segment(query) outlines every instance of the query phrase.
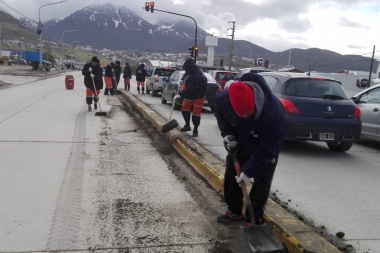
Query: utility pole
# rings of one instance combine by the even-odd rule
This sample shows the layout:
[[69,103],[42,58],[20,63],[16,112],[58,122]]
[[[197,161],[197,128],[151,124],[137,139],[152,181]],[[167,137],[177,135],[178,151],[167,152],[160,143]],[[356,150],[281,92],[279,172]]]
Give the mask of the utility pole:
[[368,79],[369,83],[369,88],[371,85],[371,77],[373,64],[375,51],[375,44],[373,47],[373,53],[372,55],[370,68],[369,75],[369,81]]
[[231,36],[231,43],[229,47],[229,70],[231,70],[232,61],[233,55],[234,46],[235,30],[236,26],[235,25],[235,21],[231,21],[227,23],[232,23],[232,28],[227,29],[230,30],[232,30],[232,34],[227,36]]

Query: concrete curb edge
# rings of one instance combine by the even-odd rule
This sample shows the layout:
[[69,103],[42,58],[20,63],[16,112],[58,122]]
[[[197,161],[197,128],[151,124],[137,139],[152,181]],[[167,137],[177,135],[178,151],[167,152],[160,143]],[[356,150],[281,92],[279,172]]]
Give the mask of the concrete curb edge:
[[[333,245],[313,230],[283,208],[273,200],[269,199],[267,204],[265,218],[267,223],[271,225],[271,229],[274,234],[285,246],[289,253],[337,253],[341,252]],[[173,143],[174,148],[196,169],[198,173],[208,181],[218,193],[223,194],[223,176],[218,173],[214,168],[218,167],[224,169],[224,163],[215,157],[185,134],[181,133],[178,129],[174,129],[164,135]],[[161,126],[166,123],[166,119],[146,105],[133,95],[127,92],[121,91],[122,96],[137,109],[146,119],[152,123],[157,130],[161,133]]]

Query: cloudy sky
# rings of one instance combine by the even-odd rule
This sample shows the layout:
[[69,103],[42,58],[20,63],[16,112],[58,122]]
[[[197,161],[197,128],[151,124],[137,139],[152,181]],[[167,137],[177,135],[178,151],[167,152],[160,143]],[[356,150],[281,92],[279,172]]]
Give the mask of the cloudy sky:
[[[282,51],[292,48],[299,48],[304,49],[316,47],[333,51],[343,54],[356,54],[371,57],[374,45],[376,45],[376,59],[380,60],[380,7],[379,0],[281,0],[155,0],[155,9],[179,13],[193,17],[201,28],[219,37],[230,38],[232,25],[229,21],[235,21],[236,26],[235,35],[235,40],[246,40],[272,51]],[[149,22],[155,23],[161,20],[171,21],[189,19],[187,18],[155,11],[153,14],[142,9],[146,1],[134,0],[69,0],[63,3],[45,6],[40,9],[42,5],[57,2],[61,0],[0,0],[0,9],[6,11],[16,17],[25,16],[32,19],[38,20],[40,11],[42,21],[53,18],[63,18],[89,5],[110,3],[118,6],[122,5],[127,7]]]

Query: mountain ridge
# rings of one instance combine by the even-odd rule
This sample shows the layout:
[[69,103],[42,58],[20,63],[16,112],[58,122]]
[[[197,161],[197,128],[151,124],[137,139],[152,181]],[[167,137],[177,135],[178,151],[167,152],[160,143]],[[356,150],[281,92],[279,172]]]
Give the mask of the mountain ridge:
[[[119,6],[112,4],[94,4],[76,11],[64,18],[45,21],[43,23],[42,35],[60,44],[62,37],[64,43],[79,41],[94,48],[101,49],[105,48],[113,50],[130,50],[161,53],[179,53],[188,54],[188,48],[194,45],[195,31],[193,23],[184,21],[176,22],[160,22],[156,24],[151,24],[125,6]],[[348,69],[369,71],[371,58],[358,55],[344,55],[331,51],[317,48],[301,49],[294,48],[280,52],[274,52],[244,40],[234,40],[234,55],[238,57],[257,58],[263,58],[269,60],[269,64],[280,66],[288,65],[290,56],[290,64],[296,68],[307,72],[312,64],[315,70],[322,72],[336,72]],[[228,49],[232,39],[218,38],[218,45],[215,49],[215,57],[228,57]],[[200,54],[207,54],[207,49],[204,45],[207,32],[201,28],[197,26],[197,40]],[[32,31],[36,32],[36,21],[29,22],[20,18],[20,22]],[[78,30],[78,32],[73,32],[62,34],[68,30]],[[374,70],[380,62],[374,60]]]

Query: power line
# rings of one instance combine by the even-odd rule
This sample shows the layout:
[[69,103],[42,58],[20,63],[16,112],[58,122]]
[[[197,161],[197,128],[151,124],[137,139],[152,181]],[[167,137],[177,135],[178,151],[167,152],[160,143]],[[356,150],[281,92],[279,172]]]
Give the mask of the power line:
[[[15,12],[24,17],[30,20],[36,22],[34,23],[38,23],[38,22],[28,17],[27,17],[16,10],[3,1],[1,0],[0,1],[2,3]],[[5,11],[6,13],[10,15],[9,13]]]

